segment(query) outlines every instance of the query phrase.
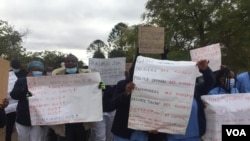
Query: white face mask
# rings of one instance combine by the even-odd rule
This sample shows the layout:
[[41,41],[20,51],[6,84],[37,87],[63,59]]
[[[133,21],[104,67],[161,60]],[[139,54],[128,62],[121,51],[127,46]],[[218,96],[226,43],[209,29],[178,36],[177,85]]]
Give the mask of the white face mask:
[[46,74],[47,76],[51,76],[53,74],[51,72],[47,72]]
[[227,83],[228,81],[230,85],[230,89],[231,88],[235,87],[235,79],[233,78],[229,78],[231,79],[227,79]]

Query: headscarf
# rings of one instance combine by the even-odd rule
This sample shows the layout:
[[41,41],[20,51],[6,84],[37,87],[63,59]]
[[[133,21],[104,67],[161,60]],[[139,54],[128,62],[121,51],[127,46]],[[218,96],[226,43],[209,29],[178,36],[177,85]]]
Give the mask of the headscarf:
[[44,70],[44,66],[42,62],[38,61],[32,61],[28,64],[27,69],[29,71],[31,71],[33,67],[38,67],[42,70]]

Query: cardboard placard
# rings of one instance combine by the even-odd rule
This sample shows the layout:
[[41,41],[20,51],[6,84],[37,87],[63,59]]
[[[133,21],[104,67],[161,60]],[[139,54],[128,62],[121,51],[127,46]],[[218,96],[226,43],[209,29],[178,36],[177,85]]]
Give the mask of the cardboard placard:
[[0,88],[0,103],[3,101],[1,101],[2,99],[7,97],[8,90],[8,86],[9,72],[9,67],[10,65],[9,61],[8,61],[4,59],[0,58],[0,81],[1,79]]
[[138,38],[139,49],[139,53],[156,54],[160,54],[164,53],[164,42],[165,38],[164,27],[139,27]]

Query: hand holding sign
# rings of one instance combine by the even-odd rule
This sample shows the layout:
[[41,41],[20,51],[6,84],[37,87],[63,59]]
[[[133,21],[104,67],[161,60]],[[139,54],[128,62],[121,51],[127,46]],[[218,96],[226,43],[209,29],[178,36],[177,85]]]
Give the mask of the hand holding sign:
[[9,103],[8,99],[6,98],[5,97],[2,101],[2,104],[0,104],[0,110],[1,110],[7,107]]
[[197,67],[201,70],[206,70],[208,67],[209,61],[205,59],[201,59],[203,60],[199,60],[196,65],[197,65]]
[[135,87],[135,84],[132,82],[131,82],[127,84],[125,89],[126,91],[126,95],[131,95],[132,91]]

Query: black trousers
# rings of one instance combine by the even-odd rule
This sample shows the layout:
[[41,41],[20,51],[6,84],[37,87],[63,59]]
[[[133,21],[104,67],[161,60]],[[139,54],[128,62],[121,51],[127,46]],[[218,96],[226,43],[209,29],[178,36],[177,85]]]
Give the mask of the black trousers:
[[166,141],[166,134],[164,133],[159,133],[155,134],[151,133],[148,133],[148,141]]
[[5,141],[11,141],[12,133],[13,133],[13,129],[15,124],[16,116],[16,112],[11,112],[13,113],[8,113],[7,116],[6,131],[5,137]]
[[65,131],[66,129],[65,134],[67,136],[63,137],[60,137],[59,141],[88,141],[90,134],[90,130],[85,130],[83,126],[83,123],[70,123],[65,125]]

